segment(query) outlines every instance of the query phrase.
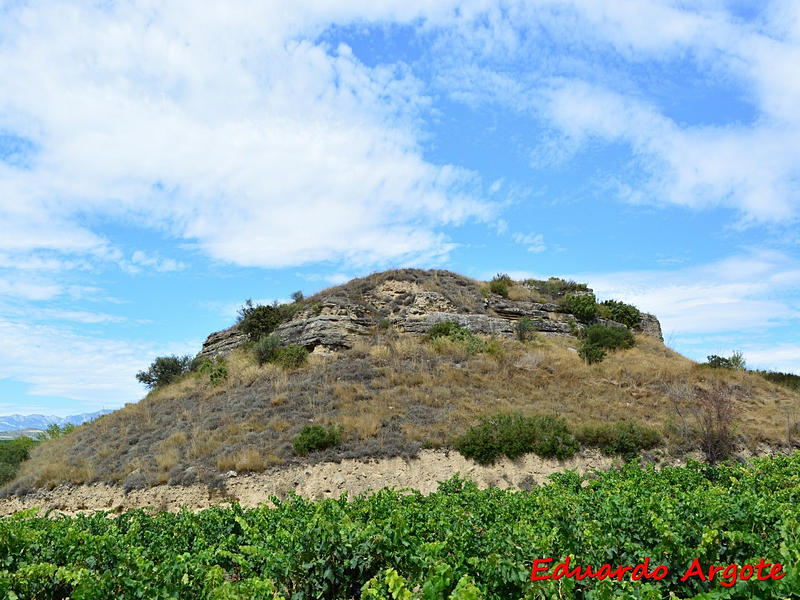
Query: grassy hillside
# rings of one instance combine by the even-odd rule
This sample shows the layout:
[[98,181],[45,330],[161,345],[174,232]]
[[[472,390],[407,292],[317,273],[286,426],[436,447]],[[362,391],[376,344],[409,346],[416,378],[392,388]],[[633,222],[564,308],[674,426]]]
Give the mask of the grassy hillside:
[[[450,447],[455,437],[487,415],[516,411],[524,415],[561,414],[576,434],[585,426],[626,421],[654,428],[674,450],[697,448],[697,435],[710,408],[701,409],[703,399],[716,396],[728,400],[737,439],[753,447],[760,442],[785,443],[798,440],[800,393],[745,371],[703,368],[647,336],[637,336],[634,348],[612,352],[600,363],[589,365],[576,354],[577,338],[535,336],[533,340],[485,339],[484,351],[472,353],[467,344],[448,338],[430,340],[379,329],[352,349],[329,355],[312,355],[306,365],[294,370],[268,363],[259,367],[249,348],[241,348],[226,360],[227,377],[213,384],[207,373],[192,373],[175,383],[151,392],[146,398],[35,448],[16,482],[5,489],[7,493],[69,481],[76,483],[99,481],[122,483],[127,489],[162,483],[180,484],[203,481],[213,485],[219,472],[258,471],[282,464],[350,457],[412,455],[421,447]],[[341,445],[297,457],[292,442],[308,425],[340,426]]]

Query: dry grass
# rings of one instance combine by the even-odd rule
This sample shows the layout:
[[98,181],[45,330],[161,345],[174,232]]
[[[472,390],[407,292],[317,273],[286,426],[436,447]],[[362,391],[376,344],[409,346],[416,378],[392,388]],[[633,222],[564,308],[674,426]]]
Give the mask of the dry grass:
[[510,286],[508,290],[508,298],[513,301],[530,300],[532,295],[531,292],[528,288],[518,284],[515,284]]
[[260,472],[272,464],[263,453],[256,449],[252,448],[247,448],[233,454],[227,454],[219,457],[216,462],[216,467],[218,471],[225,471],[234,470],[240,472]]
[[[639,336],[633,349],[611,353],[601,364],[587,365],[574,353],[578,343],[574,338],[537,336],[536,341],[524,343],[511,339],[494,340],[499,353],[468,355],[461,346],[445,341],[436,344],[402,335],[382,338],[376,346],[367,340],[357,347],[316,361],[290,374],[270,364],[259,368],[246,352],[235,353],[228,362],[229,379],[216,387],[194,375],[58,439],[40,445],[22,467],[18,486],[51,486],[61,482],[121,481],[140,472],[150,482],[181,480],[182,472],[216,470],[256,471],[287,462],[348,457],[356,458],[413,454],[420,447],[447,446],[454,437],[486,414],[515,410],[527,415],[558,412],[574,427],[626,419],[661,430],[676,446],[692,428],[698,389],[721,389],[733,399],[737,424],[736,434],[753,444],[763,441],[781,443],[800,435],[800,393],[773,384],[753,373],[702,368],[651,338]],[[341,424],[345,430],[342,446],[301,459],[293,455],[291,440],[307,424]]]

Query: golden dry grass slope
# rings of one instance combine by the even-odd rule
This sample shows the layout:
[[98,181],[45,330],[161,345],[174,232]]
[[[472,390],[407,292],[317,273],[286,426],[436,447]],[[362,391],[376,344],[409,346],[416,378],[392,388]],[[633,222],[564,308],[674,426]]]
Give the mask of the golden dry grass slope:
[[[259,366],[248,347],[241,347],[227,358],[228,378],[214,385],[205,374],[191,373],[178,382],[155,390],[140,400],[38,447],[5,492],[22,494],[34,488],[50,488],[62,483],[118,483],[131,490],[164,483],[217,485],[226,471],[257,472],[276,466],[352,458],[356,459],[415,455],[422,448],[450,447],[455,436],[477,423],[482,415],[516,411],[525,415],[559,413],[571,427],[628,421],[659,430],[667,446],[677,451],[688,450],[700,416],[698,400],[704,390],[718,390],[731,403],[738,442],[753,448],[764,441],[773,445],[797,444],[800,394],[745,371],[705,368],[678,354],[651,337],[637,334],[634,348],[612,352],[600,363],[588,365],[576,354],[577,337],[537,335],[525,342],[510,338],[491,339],[488,352],[470,353],[464,344],[445,339],[433,341],[378,327],[351,348],[335,353],[312,353],[306,365],[290,371],[271,363]],[[293,453],[292,440],[306,425],[341,425],[344,436],[341,445],[300,458]]]

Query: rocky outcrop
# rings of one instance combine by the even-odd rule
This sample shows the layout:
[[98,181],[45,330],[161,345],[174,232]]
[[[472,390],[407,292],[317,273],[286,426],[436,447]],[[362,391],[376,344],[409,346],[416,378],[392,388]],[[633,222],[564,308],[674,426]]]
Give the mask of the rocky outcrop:
[[236,325],[227,329],[213,333],[206,339],[197,358],[207,358],[212,360],[221,356],[226,356],[242,344],[247,341],[248,336],[240,331]]
[[[459,325],[479,334],[510,337],[515,335],[515,325],[513,321],[506,318],[477,314],[439,313],[433,313],[421,318],[404,320],[398,324],[398,329],[406,333],[417,335],[424,335],[436,323],[446,321],[457,321]],[[560,334],[565,335],[570,333],[570,325],[566,322],[543,318],[533,321],[534,329],[541,332]]]
[[347,306],[327,306],[325,312],[320,315],[294,319],[281,325],[276,329],[276,333],[284,343],[301,345],[312,351],[317,346],[335,350],[352,347],[358,338],[367,335],[375,325],[375,321],[364,306],[349,305]]
[[[299,344],[310,350],[338,350],[352,347],[359,339],[372,333],[378,326],[390,326],[398,331],[414,335],[425,335],[435,323],[451,320],[477,334],[510,337],[516,335],[516,322],[524,317],[530,319],[533,329],[548,335],[570,335],[585,327],[557,304],[526,299],[512,300],[494,294],[482,299],[478,283],[451,273],[419,271],[410,279],[393,279],[389,273],[376,275],[381,279],[369,286],[369,278],[357,280],[308,300],[291,320],[280,325],[275,331],[284,344]],[[228,354],[248,339],[235,327],[209,335],[199,355],[211,358]],[[652,315],[643,313],[637,330],[663,342],[659,321]],[[624,326],[600,319],[605,324]],[[425,273],[435,273],[426,280]]]
[[643,333],[658,340],[663,343],[663,337],[660,323],[654,315],[647,313],[640,313],[640,319],[638,329]]

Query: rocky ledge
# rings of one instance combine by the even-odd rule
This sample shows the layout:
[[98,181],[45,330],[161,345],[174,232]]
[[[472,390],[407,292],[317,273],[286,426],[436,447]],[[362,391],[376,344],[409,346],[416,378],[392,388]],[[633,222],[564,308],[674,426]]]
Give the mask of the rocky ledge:
[[[448,273],[450,286],[437,292],[428,281],[413,281],[388,278],[372,286],[357,288],[357,293],[345,286],[321,293],[305,302],[293,319],[280,325],[275,331],[284,343],[301,345],[311,350],[321,347],[326,350],[338,350],[352,347],[359,339],[371,334],[376,328],[391,327],[398,331],[414,335],[423,335],[437,322],[452,320],[478,334],[512,337],[516,332],[516,321],[522,318],[530,319],[535,330],[546,335],[573,335],[585,325],[556,304],[529,300],[510,300],[491,293],[484,298],[476,282]],[[225,330],[213,333],[207,338],[198,356],[212,358],[229,354],[248,339],[235,325]],[[663,341],[660,324],[655,316],[642,312],[636,331]],[[599,319],[600,322],[620,326],[619,324]]]

